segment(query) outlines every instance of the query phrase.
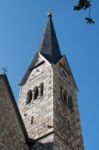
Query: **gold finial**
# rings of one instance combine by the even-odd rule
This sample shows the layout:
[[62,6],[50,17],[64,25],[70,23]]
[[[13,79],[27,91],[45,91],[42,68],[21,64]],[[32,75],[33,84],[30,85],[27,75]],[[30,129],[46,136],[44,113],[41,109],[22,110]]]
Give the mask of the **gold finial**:
[[48,17],[52,17],[52,13],[50,9],[48,12]]

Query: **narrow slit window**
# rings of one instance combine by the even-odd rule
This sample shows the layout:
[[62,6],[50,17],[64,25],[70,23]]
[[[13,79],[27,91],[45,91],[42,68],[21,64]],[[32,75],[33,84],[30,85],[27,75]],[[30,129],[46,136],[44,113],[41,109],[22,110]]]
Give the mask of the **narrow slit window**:
[[70,122],[71,121],[67,120],[68,126],[68,130],[71,131]]
[[32,115],[31,120],[31,126],[33,123],[34,117]]
[[64,86],[60,86],[60,98],[62,99],[63,87]]

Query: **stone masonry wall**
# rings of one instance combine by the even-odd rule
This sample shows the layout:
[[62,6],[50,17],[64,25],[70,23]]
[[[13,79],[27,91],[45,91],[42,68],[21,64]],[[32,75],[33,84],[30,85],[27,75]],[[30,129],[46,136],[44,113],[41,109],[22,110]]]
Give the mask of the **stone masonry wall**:
[[31,149],[32,150],[53,150],[54,146],[53,144],[54,138],[53,134],[50,135],[36,142]]
[[20,126],[19,122],[17,117],[11,100],[8,92],[9,92],[6,88],[5,83],[3,79],[0,79],[0,150],[28,150],[28,146],[26,145],[25,138],[21,129]]
[[[59,63],[55,66],[54,67],[54,80],[53,78],[54,84],[54,105],[54,129],[56,133],[55,136],[55,145],[54,150],[84,150],[82,137],[80,123],[79,113],[78,109],[77,100],[77,93],[75,88],[72,82],[71,77],[72,76],[67,76],[67,79],[63,79],[65,78],[61,75],[60,74]],[[61,96],[60,89],[61,85],[63,88],[62,92],[63,91],[66,90],[68,93],[68,95],[71,95],[73,100],[73,111],[70,110],[70,108],[68,108],[66,103],[64,101]],[[65,67],[67,67],[67,65],[63,62],[65,61],[64,59],[60,62],[66,65]]]
[[[51,65],[46,62],[43,66],[43,71],[38,75],[34,73],[36,72],[31,72],[30,76],[24,86],[21,87],[19,106],[26,128],[28,132],[29,137],[38,141],[37,142],[32,148],[34,150],[84,150],[82,137],[80,123],[78,107],[77,102],[77,92],[74,86],[72,78],[69,75],[68,79],[64,80],[60,73],[59,63],[61,63],[68,69],[68,66],[63,58],[58,64],[54,65]],[[29,89],[33,90],[34,87],[39,85],[42,81],[44,84],[44,93],[42,97],[38,97],[38,99],[37,100],[33,100],[28,104],[26,104],[26,99],[27,93]],[[70,110],[61,98],[60,95],[60,86],[62,86],[64,91],[65,90],[69,92],[67,93],[72,96],[73,100],[73,111]],[[42,138],[43,136],[48,134],[50,133],[53,132],[50,136],[45,136],[47,137]],[[31,117],[33,117],[33,124],[31,124]],[[32,79],[32,73],[34,77]],[[37,139],[41,138],[41,140],[38,140]]]
[[[40,67],[43,68],[39,75],[35,74],[35,72],[31,72],[30,76],[26,83],[21,88],[21,90],[19,100],[19,108],[23,119],[29,136],[29,138],[35,139],[35,140],[53,131],[53,70],[51,66],[51,65],[46,62],[41,66],[37,68],[39,69]],[[44,91],[43,96],[37,96],[39,97],[35,100],[33,100],[33,97],[30,103],[28,104],[26,104],[26,102],[27,92],[31,89],[33,92],[34,87],[37,86],[39,87],[40,83],[42,83],[43,81],[44,87]],[[31,122],[31,118],[33,118],[33,121],[31,125]],[[32,77],[32,73],[33,75],[33,80]],[[46,141],[49,142],[49,141],[50,140]],[[30,81],[28,80],[31,79]],[[35,71],[34,69],[33,71]]]

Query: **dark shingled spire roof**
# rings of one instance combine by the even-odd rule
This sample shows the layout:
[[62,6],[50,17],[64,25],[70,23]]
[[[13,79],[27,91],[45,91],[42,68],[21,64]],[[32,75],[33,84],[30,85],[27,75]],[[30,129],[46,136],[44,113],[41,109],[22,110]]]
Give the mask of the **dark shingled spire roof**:
[[[41,46],[39,50],[39,51],[50,63],[55,64],[57,63],[62,56],[60,50],[57,39],[53,24],[52,17],[51,13],[49,11],[48,16],[48,21],[44,36]],[[25,84],[23,83],[25,83],[27,79],[34,67],[35,62],[38,56],[38,51],[37,53],[33,59],[32,62],[29,67],[22,80],[20,83],[21,86]]]
[[58,43],[55,31],[53,24],[52,17],[52,15],[49,11],[48,16],[48,21],[44,36],[40,49],[40,51],[39,51],[49,62],[54,64],[58,62],[58,60],[62,57]]

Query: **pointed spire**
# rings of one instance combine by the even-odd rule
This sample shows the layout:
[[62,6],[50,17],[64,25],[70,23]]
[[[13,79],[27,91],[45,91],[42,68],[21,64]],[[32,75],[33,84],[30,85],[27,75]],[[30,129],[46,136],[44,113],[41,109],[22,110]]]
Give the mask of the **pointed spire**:
[[53,24],[52,18],[52,14],[49,10],[48,15],[48,21],[44,36],[40,49],[40,51],[39,51],[46,59],[52,63],[55,63],[53,64],[57,63],[58,60],[62,57],[58,43],[55,31]]

